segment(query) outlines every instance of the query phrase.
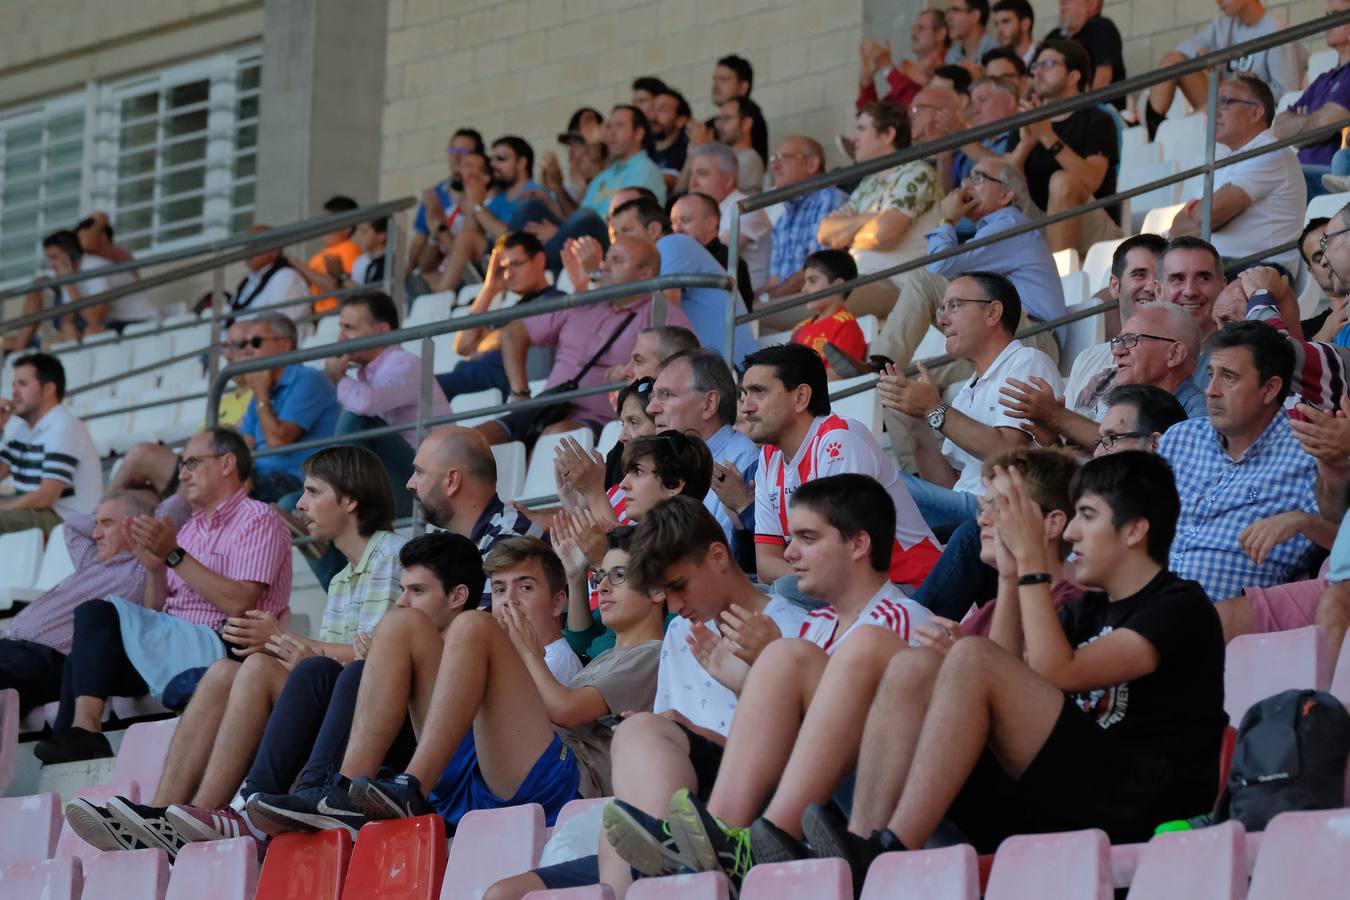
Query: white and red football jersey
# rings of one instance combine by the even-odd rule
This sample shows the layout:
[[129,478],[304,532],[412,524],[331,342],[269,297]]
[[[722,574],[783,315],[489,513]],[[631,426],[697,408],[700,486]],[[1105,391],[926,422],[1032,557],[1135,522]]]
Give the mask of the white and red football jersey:
[[783,452],[774,445],[764,445],[756,481],[755,518],[755,542],[785,546],[790,538],[788,523],[790,497],[801,484],[824,477],[847,473],[867,475],[878,481],[891,497],[896,509],[896,529],[890,569],[891,581],[918,586],[941,555],[940,546],[903,483],[894,460],[883,450],[867,427],[856,420],[832,414],[816,418],[793,459],[785,461]]
[[893,632],[912,646],[920,646],[913,634],[915,627],[931,622],[931,613],[923,606],[908,598],[892,583],[888,582],[869,602],[843,633],[836,634],[839,618],[837,610],[832,605],[809,611],[797,637],[810,641],[831,654],[850,633],[863,626],[880,627]]

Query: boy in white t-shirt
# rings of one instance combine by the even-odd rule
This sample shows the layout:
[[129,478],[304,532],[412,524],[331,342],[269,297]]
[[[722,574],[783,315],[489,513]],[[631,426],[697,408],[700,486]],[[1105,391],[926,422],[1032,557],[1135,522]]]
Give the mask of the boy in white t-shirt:
[[[747,679],[721,766],[706,805],[687,786],[673,792],[664,822],[619,799],[605,812],[607,839],[630,864],[647,875],[663,875],[684,869],[723,871],[737,884],[749,863],[748,842],[755,829],[771,829],[786,838],[773,822],[786,822],[794,831],[807,804],[824,801],[853,766],[872,692],[894,656],[908,646],[919,646],[916,628],[931,621],[927,610],[906,598],[888,577],[895,510],[886,490],[871,477],[847,473],[802,484],[793,497],[786,557],[803,591],[830,604],[809,614],[793,640],[777,641],[763,651]],[[696,653],[713,671],[728,655],[711,635],[696,635]],[[775,786],[790,779],[798,783],[809,779],[812,789],[785,797]],[[806,738],[806,728],[815,736],[828,736],[832,751],[821,753],[819,742]]]

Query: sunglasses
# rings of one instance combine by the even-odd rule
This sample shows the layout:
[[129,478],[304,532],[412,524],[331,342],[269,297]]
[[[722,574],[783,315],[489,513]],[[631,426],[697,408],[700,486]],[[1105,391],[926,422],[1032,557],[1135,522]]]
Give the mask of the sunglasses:
[[260,349],[266,341],[279,339],[275,336],[252,336],[254,337],[233,341],[224,341],[224,347],[228,349],[242,350],[247,348]]

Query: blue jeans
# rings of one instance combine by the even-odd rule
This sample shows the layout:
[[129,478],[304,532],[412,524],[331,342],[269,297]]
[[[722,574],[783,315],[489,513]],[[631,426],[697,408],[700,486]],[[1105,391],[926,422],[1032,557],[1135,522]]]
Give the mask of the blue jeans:
[[[406,486],[412,474],[415,451],[399,432],[372,437],[355,437],[351,443],[365,448],[376,454],[383,464],[389,478],[394,500],[396,518],[411,515],[412,498]],[[375,416],[362,416],[344,410],[338,418],[334,432],[336,436],[351,435],[366,429],[383,427],[389,424],[382,418]]]
[[606,250],[609,242],[608,227],[603,218],[589,207],[580,207],[564,220],[560,220],[542,201],[531,198],[517,204],[508,224],[509,231],[521,231],[528,222],[546,221],[558,226],[560,230],[544,245],[548,268],[555,273],[562,269],[561,250],[568,239],[584,236],[595,237]]
[[452,401],[458,395],[496,388],[502,391],[504,395],[509,394],[510,387],[500,351],[493,350],[485,353],[474,359],[466,359],[459,362],[451,371],[437,374],[435,378],[448,399]]
[[980,559],[980,529],[975,519],[967,519],[959,525],[947,542],[940,558],[912,598],[937,615],[959,621],[974,604],[986,602],[995,596],[997,591],[997,572]]
[[901,470],[900,475],[926,523],[932,528],[958,524],[968,519],[974,520],[978,513],[977,499],[974,494],[956,491],[938,486]]

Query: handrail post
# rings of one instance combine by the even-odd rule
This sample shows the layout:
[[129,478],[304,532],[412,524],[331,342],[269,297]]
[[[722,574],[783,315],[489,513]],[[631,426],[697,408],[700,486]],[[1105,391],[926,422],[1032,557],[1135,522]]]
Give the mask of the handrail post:
[[383,288],[393,301],[402,321],[406,319],[408,312],[401,269],[401,258],[399,237],[402,217],[400,213],[395,213],[386,218],[386,243]]
[[[419,447],[427,435],[427,420],[431,414],[433,391],[440,389],[434,377],[434,339],[429,336],[421,338],[421,379],[418,402],[416,435]],[[413,501],[413,536],[421,536],[425,531],[425,523],[424,512],[419,499],[414,494]],[[386,265],[386,273],[390,269]]]
[[[224,269],[223,265],[213,270],[212,277],[211,306],[213,319],[217,319],[222,315],[225,300],[224,283]],[[220,368],[221,335],[212,324],[213,331],[208,353],[208,382],[215,380]]]
[[741,211],[739,203],[732,203],[728,242],[728,273],[731,283],[727,293],[726,314],[726,326],[724,356],[729,367],[735,372],[735,361],[734,342],[737,316],[736,311],[736,299],[739,295],[739,286],[737,282],[739,263],[739,240],[741,225]]
[[1216,153],[1216,122],[1218,110],[1218,96],[1219,70],[1216,66],[1209,69],[1207,75],[1207,101],[1208,109],[1206,125],[1206,168],[1203,181],[1201,228],[1201,237],[1208,242],[1211,238],[1211,224],[1214,172],[1214,164]]

